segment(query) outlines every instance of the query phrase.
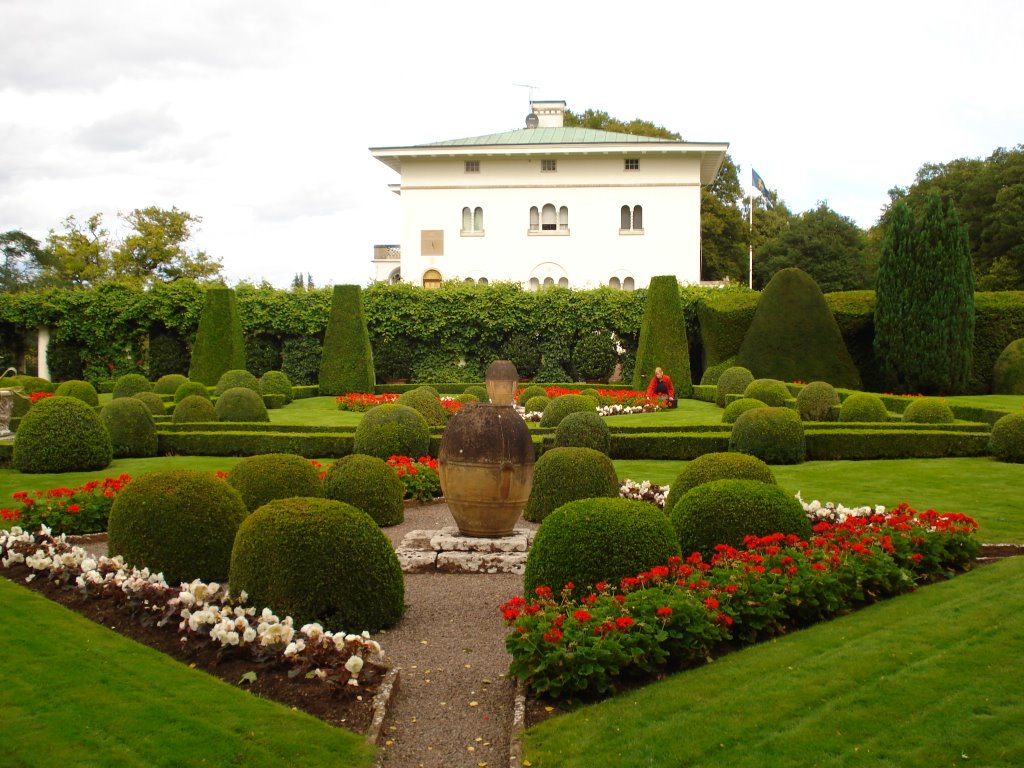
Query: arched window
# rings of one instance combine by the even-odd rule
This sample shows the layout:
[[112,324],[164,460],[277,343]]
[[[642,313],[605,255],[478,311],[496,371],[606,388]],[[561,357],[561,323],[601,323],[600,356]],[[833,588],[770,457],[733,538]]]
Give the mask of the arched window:
[[568,222],[568,209],[566,206],[562,206],[559,210],[558,225],[559,230],[568,230],[569,227]]
[[560,287],[567,288],[569,287],[569,282],[567,278],[565,277],[561,277],[558,281],[559,288]]
[[483,233],[483,210],[480,206],[473,209],[465,206],[462,210],[462,234],[473,233]]
[[[631,212],[629,206],[623,205],[620,212],[620,229],[624,230],[628,230],[632,228],[632,221]],[[464,218],[465,216],[465,210],[464,212]]]
[[473,277],[468,277],[464,279],[464,283],[472,285],[476,283]]
[[549,287],[553,287],[555,284],[553,277],[546,277],[543,282],[543,286],[546,288]]
[[642,233],[643,227],[643,214],[641,205],[636,205],[631,208],[627,205],[623,205],[620,210],[620,233],[628,233],[633,232]]
[[436,289],[440,287],[441,283],[441,275],[439,271],[431,269],[424,272],[422,279],[422,286],[427,289]]
[[634,291],[634,279],[631,277],[626,277],[623,281],[623,290],[628,291]]
[[462,231],[471,231],[473,223],[472,218],[472,213],[470,207],[464,207],[462,210]]
[[542,220],[541,229],[545,231],[555,231],[558,227],[557,215],[555,207],[551,204],[544,204],[542,211]]
[[530,210],[530,225],[529,227],[530,231],[539,231],[540,227],[540,217],[538,208],[534,205]]
[[633,207],[632,226],[633,230],[643,230],[643,220],[642,208],[639,204]]
[[489,283],[488,279],[486,277],[482,277],[478,280],[478,284],[483,285],[488,285]]
[[474,231],[484,231],[483,216],[483,211],[481,207],[475,207],[473,215],[473,227]]
[[539,290],[540,286],[540,280],[536,277],[531,277],[529,281],[529,286],[530,290],[535,290],[533,291]]
[[608,283],[609,287],[617,290],[621,288],[621,284],[618,277],[611,277]]
[[401,275],[400,268],[396,268],[389,274],[388,282],[394,284],[401,282]]

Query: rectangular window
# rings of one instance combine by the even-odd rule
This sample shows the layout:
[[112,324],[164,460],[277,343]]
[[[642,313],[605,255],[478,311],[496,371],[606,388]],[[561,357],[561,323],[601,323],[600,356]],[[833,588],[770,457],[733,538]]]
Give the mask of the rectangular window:
[[480,161],[472,160],[466,160],[465,163],[465,173],[480,173]]
[[541,162],[541,170],[545,172],[553,172],[557,171],[557,161],[553,159],[543,159]]
[[624,161],[624,169],[628,171],[629,170],[639,170],[639,158],[626,158]]

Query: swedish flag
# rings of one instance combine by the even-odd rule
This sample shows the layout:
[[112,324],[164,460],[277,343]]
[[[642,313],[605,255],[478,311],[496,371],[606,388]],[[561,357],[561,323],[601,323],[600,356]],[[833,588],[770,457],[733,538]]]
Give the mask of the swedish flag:
[[760,194],[766,198],[768,197],[768,189],[763,180],[756,171],[752,169],[752,184],[760,193]]

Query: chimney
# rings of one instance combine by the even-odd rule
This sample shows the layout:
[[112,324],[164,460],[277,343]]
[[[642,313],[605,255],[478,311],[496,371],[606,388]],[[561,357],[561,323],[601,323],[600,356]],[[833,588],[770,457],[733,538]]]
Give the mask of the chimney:
[[564,127],[564,112],[566,105],[565,101],[560,100],[558,101],[530,101],[532,113],[536,115],[538,119],[538,127],[543,128],[547,128],[551,127],[558,128]]

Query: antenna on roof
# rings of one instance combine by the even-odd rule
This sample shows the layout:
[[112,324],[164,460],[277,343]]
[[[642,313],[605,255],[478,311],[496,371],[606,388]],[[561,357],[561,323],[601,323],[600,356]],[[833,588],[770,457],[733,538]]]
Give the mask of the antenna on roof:
[[539,119],[532,109],[533,99],[533,93],[537,86],[526,84],[512,84],[516,87],[521,87],[529,89],[529,101],[530,111],[526,118],[526,128],[536,128],[539,124]]

